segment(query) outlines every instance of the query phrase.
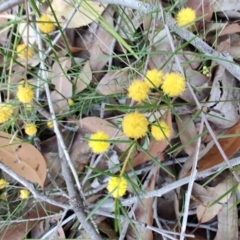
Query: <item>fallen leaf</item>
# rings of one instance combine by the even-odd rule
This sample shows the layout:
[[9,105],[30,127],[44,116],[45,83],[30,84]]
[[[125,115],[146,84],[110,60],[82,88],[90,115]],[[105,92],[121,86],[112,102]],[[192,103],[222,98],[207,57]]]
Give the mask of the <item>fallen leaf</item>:
[[29,22],[22,22],[17,25],[18,27],[18,32],[21,37],[23,41],[26,45],[33,45],[36,41],[37,37],[36,33],[36,29],[32,26],[32,24],[27,23]]
[[56,85],[55,86],[55,91],[51,91],[51,99],[53,102],[53,106],[56,113],[63,113],[69,110],[69,106],[67,100],[65,100],[72,97],[72,89],[73,87],[68,76],[67,72],[71,66],[71,59],[68,57],[63,57],[58,60],[60,61],[53,64],[52,71],[49,75],[49,77],[51,80],[52,84]]
[[223,239],[234,240],[238,239],[238,212],[236,203],[235,203],[233,195],[232,195],[227,202],[227,204],[223,204],[223,206],[221,210],[218,214],[218,223],[217,232],[216,236],[214,240],[221,240]]
[[[178,118],[176,118],[176,122],[178,127],[179,132],[179,136],[185,152],[189,155],[193,155],[195,153],[197,144],[196,139],[197,141],[198,132],[193,121],[193,120],[189,114],[184,114],[186,115],[182,115]],[[195,137],[195,140],[191,140],[194,139]],[[183,131],[181,130],[184,129]],[[189,142],[190,141],[192,142]]]
[[124,69],[116,72],[108,72],[100,81],[96,89],[98,92],[104,95],[108,95],[120,93],[124,93],[126,88],[129,84],[129,73],[125,70]]
[[16,138],[10,144],[10,140],[11,140],[13,136],[4,132],[0,132],[0,144],[1,148],[0,149],[1,161],[19,175],[34,183],[38,183],[43,188],[47,170],[45,160],[39,151],[35,147],[30,144],[22,142],[20,139]]
[[82,92],[88,86],[92,80],[92,72],[91,70],[89,61],[87,61],[81,71],[79,75],[74,80],[75,90],[75,94]]
[[[118,131],[117,135],[113,138],[115,139],[124,140],[128,140],[128,139],[125,134],[116,127],[116,126],[104,119],[103,119],[96,117],[87,117],[80,120],[78,125],[79,127],[79,131],[93,133],[97,131],[102,131],[109,135],[111,137],[110,138]],[[125,143],[117,143],[114,145],[117,151],[123,152],[127,150],[129,146],[129,144]]]
[[235,78],[223,67],[219,65],[216,70],[209,99],[204,105],[209,109],[208,113],[206,117],[209,121],[214,123],[217,127],[222,128],[227,128],[231,127],[236,124],[240,120],[240,116],[238,112],[238,101],[235,100],[239,98],[240,92],[239,88],[237,88],[237,83]]
[[[93,22],[99,18],[105,9],[107,5],[108,4],[103,4],[96,2],[88,1],[84,1],[83,3],[82,1],[80,8],[78,9],[68,25],[68,28],[78,28],[82,26],[85,26]],[[53,17],[52,9],[54,10],[54,13],[61,27],[62,26],[63,26],[73,10],[75,6],[74,5],[71,1],[59,0],[53,0],[51,3],[51,8],[49,7],[46,12],[46,14],[50,17],[53,22],[56,22],[54,15]]]
[[219,12],[223,11],[221,12],[232,10],[236,11],[240,11],[240,4],[239,0],[215,0],[217,1],[213,1],[213,5],[212,7],[214,12]]
[[[219,212],[222,208],[224,206],[220,203],[226,203],[230,197],[232,193],[231,192],[227,194],[226,193],[228,190],[232,188],[234,183],[233,178],[230,173],[227,178],[222,181],[216,186],[214,188],[206,187],[206,189],[208,192],[211,200],[205,201],[203,204],[198,206],[196,211],[199,222],[204,223],[209,221],[215,217]],[[211,206],[210,206],[216,199],[219,199],[218,202]]]
[[[114,40],[113,36],[104,29],[104,27],[100,24],[96,32],[95,37],[93,43],[88,50],[90,54],[90,62],[91,70],[93,71],[97,71],[101,70],[105,66],[112,54],[112,51],[111,47],[110,47]],[[108,7],[106,12],[104,12],[103,17],[110,27],[114,28],[114,24],[113,21],[114,17],[113,16],[115,12],[112,7]]]
[[[215,144],[203,157],[198,160],[198,162],[197,166],[198,172],[201,172],[221,163],[225,161],[224,160]],[[219,143],[223,151],[226,155],[228,159],[232,157],[237,150],[239,149],[240,145],[240,137],[238,136],[229,136],[231,137],[222,138],[218,140]],[[238,122],[238,123],[229,129],[224,135],[230,135],[234,134],[235,135],[239,135],[240,133],[240,122]],[[190,175],[190,170],[187,175],[186,176]],[[208,160],[211,159],[211,161]]]

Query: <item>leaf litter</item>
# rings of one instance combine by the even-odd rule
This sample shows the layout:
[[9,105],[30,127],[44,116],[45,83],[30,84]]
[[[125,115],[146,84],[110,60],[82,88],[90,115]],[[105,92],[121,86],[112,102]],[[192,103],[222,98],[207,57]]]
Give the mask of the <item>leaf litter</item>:
[[[74,177],[75,172],[85,194],[78,192],[84,200],[85,210],[95,217],[88,221],[102,230],[97,234],[102,238],[102,232],[111,238],[122,239],[159,239],[160,235],[177,240],[183,226],[181,214],[189,214],[186,231],[205,240],[209,234],[213,239],[238,239],[238,231],[237,170],[232,170],[231,163],[227,163],[231,171],[225,169],[216,176],[204,178],[194,182],[188,211],[182,212],[188,185],[158,197],[152,195],[147,198],[141,199],[143,195],[172,184],[191,174],[193,163],[197,160],[197,172],[210,171],[216,173],[216,166],[226,161],[225,156],[218,150],[221,149],[228,159],[239,155],[239,80],[231,74],[231,70],[217,64],[213,57],[205,55],[173,33],[169,33],[166,25],[153,14],[146,15],[141,11],[109,4],[85,1],[79,6],[75,3],[59,0],[54,0],[40,5],[15,7],[1,14],[0,18],[1,40],[1,91],[0,118],[1,122],[0,143],[1,161],[18,175],[33,184],[36,190],[47,198],[66,203],[70,193],[66,189],[66,173],[62,170],[63,153],[68,152],[73,168],[69,165]],[[27,188],[31,191],[30,185],[21,184],[7,172],[1,171],[1,181],[6,181],[7,185],[0,185],[1,223],[1,239],[10,239],[13,234],[18,239],[24,239],[29,233],[32,238],[44,237],[71,238],[92,237],[90,232],[77,229],[79,221],[72,212],[61,209],[53,204],[47,204],[43,201],[35,202],[34,195],[22,200],[18,190]],[[187,29],[200,37],[214,49],[231,57],[233,64],[239,65],[239,1],[198,1],[186,1],[185,5],[174,6],[168,1],[160,1],[166,12],[170,11],[173,17],[184,7],[193,8],[197,18],[193,27]],[[166,73],[179,73],[179,66],[183,69],[184,77],[189,84],[181,94],[172,98],[168,96],[163,87],[148,89],[148,97],[141,102],[132,102],[128,95],[128,87],[135,80],[146,80],[147,71],[157,69],[162,71],[162,82],[166,81]],[[123,125],[124,119],[128,113],[140,112],[147,120],[146,132],[138,139],[129,138]],[[122,198],[114,199],[106,189],[109,179],[114,176],[125,179],[128,183]],[[109,144],[106,152],[93,153],[88,143],[95,132],[104,132],[108,137],[101,144]],[[161,121],[165,121],[171,132],[170,137],[160,141],[155,140],[152,127]],[[34,93],[34,97],[29,105],[21,103],[15,95],[22,86],[30,86]],[[55,32],[43,34],[37,27],[39,15],[45,15],[50,18],[48,24],[54,24],[56,28]],[[34,54],[22,60],[15,48],[20,44],[25,44]],[[28,137],[23,127],[28,123],[34,123],[37,127],[37,134]],[[135,204],[125,208],[121,203],[136,196]],[[139,130],[137,124],[140,119],[134,119],[131,131],[141,131],[144,125]],[[74,7],[76,12],[65,30],[63,29]],[[111,201],[111,207],[102,209],[100,204],[104,201]],[[165,168],[164,164],[170,159],[176,163]],[[203,133],[199,132],[202,118],[204,120]],[[50,237],[46,235],[51,228],[55,228]],[[187,161],[180,163],[181,157],[187,157]],[[63,135],[63,144],[59,140],[59,134]],[[64,225],[63,223],[69,216],[73,217]],[[50,92],[42,87],[47,83]],[[176,80],[171,88],[178,88]],[[165,135],[165,129],[159,129],[160,133]],[[210,227],[214,223],[216,227],[215,231]],[[202,227],[207,229],[208,233],[201,231]],[[116,187],[123,190],[120,182]],[[45,58],[41,58],[42,47]],[[60,39],[53,40],[60,33]],[[189,216],[194,209],[194,217]],[[39,45],[39,36],[43,47]],[[53,124],[54,120],[57,124],[57,129]],[[201,136],[201,143],[196,143]]]

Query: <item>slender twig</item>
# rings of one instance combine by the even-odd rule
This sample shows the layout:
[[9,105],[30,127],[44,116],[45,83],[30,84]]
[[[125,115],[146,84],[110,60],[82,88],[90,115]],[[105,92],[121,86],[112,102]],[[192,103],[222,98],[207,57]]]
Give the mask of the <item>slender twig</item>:
[[54,200],[49,198],[43,194],[39,192],[34,188],[33,184],[30,183],[24,178],[15,173],[12,169],[7,166],[0,161],[0,168],[9,175],[20,183],[26,188],[30,191],[35,199],[39,199],[39,200],[47,202],[53,205],[58,206],[64,209],[70,209],[70,206],[66,204],[58,202]]
[[[181,231],[180,240],[184,240],[185,236],[186,227],[187,227],[188,218],[188,214],[190,203],[192,192],[193,186],[197,173],[197,164],[199,156],[200,147],[201,143],[201,137],[199,137],[197,141],[196,148],[196,150],[192,166],[192,169],[189,181],[188,188],[186,194],[184,206],[184,213],[182,222],[182,226]],[[203,131],[204,126],[204,122],[203,119],[202,119],[199,131],[199,135],[201,135]]]
[[88,234],[92,240],[102,240],[101,236],[97,233],[96,229],[93,226],[90,221],[86,221],[88,215],[84,212],[84,208],[86,208],[86,206],[84,206],[84,202],[83,200],[77,192],[75,187],[74,184],[71,173],[69,169],[69,166],[67,162],[64,158],[65,157],[64,155],[60,153],[62,171],[66,184],[70,200],[69,201],[69,202],[77,217],[79,221]]

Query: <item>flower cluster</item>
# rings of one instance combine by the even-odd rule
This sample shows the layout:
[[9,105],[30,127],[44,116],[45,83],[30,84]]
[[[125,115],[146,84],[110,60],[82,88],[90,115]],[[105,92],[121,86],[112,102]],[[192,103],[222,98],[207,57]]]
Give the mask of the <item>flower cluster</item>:
[[101,131],[98,131],[90,136],[89,141],[89,146],[92,150],[94,153],[99,154],[105,152],[109,149],[111,143],[107,142],[109,140],[109,136],[105,133]]
[[38,19],[38,23],[37,24],[40,30],[44,33],[49,33],[55,30],[55,26],[54,24],[48,16],[44,15],[43,15]]
[[180,74],[175,72],[176,73],[172,72],[174,73],[168,73],[164,75],[164,80],[162,85],[162,89],[164,93],[170,97],[176,97],[180,95],[185,91],[186,87],[186,82],[184,77]]
[[29,123],[25,125],[24,129],[26,134],[30,136],[34,136],[37,132],[37,128],[35,124],[31,123]]
[[32,57],[34,54],[34,52],[25,44],[19,44],[17,47],[16,51],[19,58],[23,59],[27,59]]
[[134,80],[130,86],[129,85],[128,92],[128,96],[134,100],[135,101],[141,102],[145,100],[147,97],[149,91],[149,87],[147,83],[143,81],[139,80]]
[[151,132],[153,137],[158,141],[164,140],[165,138],[169,138],[171,135],[171,130],[167,123],[165,121],[161,121],[157,123],[156,123],[151,126]]
[[122,124],[123,131],[129,138],[138,139],[145,136],[147,133],[148,129],[148,125],[149,123],[146,117],[142,114],[137,112],[133,112],[133,113],[126,114],[123,119]]
[[9,184],[6,180],[2,179],[0,179],[0,189],[2,189],[6,188]]
[[196,13],[193,9],[189,8],[184,8],[178,12],[176,17],[176,21],[178,25],[178,26],[183,27],[185,27],[190,28],[193,24],[194,26],[194,22],[196,19]]
[[0,123],[3,123],[10,119],[14,112],[13,105],[6,103],[4,103],[0,105]]
[[32,89],[29,85],[25,85],[25,86],[22,84],[21,83],[18,87],[18,89],[17,94],[16,94],[19,101],[23,103],[29,103],[33,100],[34,94],[33,90]]
[[24,189],[20,190],[20,197],[19,195],[20,199],[27,199],[29,197],[30,193],[27,189]]
[[117,176],[119,177],[111,177],[108,182],[107,189],[110,194],[115,198],[119,198],[123,196],[126,192],[127,188],[127,181],[121,176]]
[[171,73],[166,73],[164,76],[162,71],[155,69],[151,70],[148,70],[144,79],[144,81],[138,80],[134,80],[128,88],[128,96],[134,100],[140,102],[144,101],[147,97],[150,89],[158,88],[161,86],[163,93],[170,97],[176,97],[180,95],[185,91],[186,87],[186,82],[184,77],[180,74],[175,72]]

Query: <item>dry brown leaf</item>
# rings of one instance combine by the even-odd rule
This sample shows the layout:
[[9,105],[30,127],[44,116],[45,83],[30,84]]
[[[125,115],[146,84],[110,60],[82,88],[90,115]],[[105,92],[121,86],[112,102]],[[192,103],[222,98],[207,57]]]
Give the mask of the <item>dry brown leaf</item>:
[[227,204],[224,204],[221,210],[218,215],[218,228],[216,236],[214,240],[221,240],[223,239],[234,240],[238,239],[238,212],[237,208],[233,195],[232,195],[227,202]]
[[[198,162],[198,163],[197,167],[199,172],[204,171],[214,166],[223,162],[224,162],[224,160],[215,144]],[[227,158],[231,158],[235,152],[239,149],[240,145],[240,138],[239,136],[236,136],[232,137],[222,138],[218,140],[220,145],[227,157]],[[238,122],[238,123],[228,130],[225,134],[226,135],[237,134],[235,135],[240,134],[240,122]],[[187,175],[191,174],[190,173],[189,171]],[[211,161],[208,160],[211,159]]]
[[[151,156],[155,158],[160,157],[161,160],[163,160],[162,155],[163,151],[164,151],[168,144],[169,143],[165,140],[161,141],[156,141],[152,139],[152,140],[147,151]],[[141,152],[136,156],[134,158],[132,164],[133,167],[138,166],[138,165],[147,161],[150,160],[150,157],[143,152]],[[172,123],[171,112],[168,112],[166,118],[166,122],[172,130]],[[170,139],[169,140],[170,142]]]
[[[90,62],[91,70],[93,71],[97,71],[102,70],[102,69],[105,65],[109,59],[109,58],[112,54],[111,44],[113,43],[113,36],[106,31],[100,24],[95,35],[95,38],[90,48],[88,49],[90,53]],[[103,17],[110,27],[114,28],[114,24],[113,21],[114,17],[113,16],[115,12],[112,7],[109,6],[105,12],[104,11]]]
[[79,75],[74,81],[75,83],[75,94],[82,92],[83,90],[87,88],[87,87],[90,83],[92,80],[92,72],[91,70],[89,61],[87,61],[84,66]]
[[[151,226],[152,226],[153,222],[153,204],[154,198],[152,197],[153,198],[144,199],[140,202],[138,203],[134,212],[134,216],[135,216],[137,221],[145,223]],[[146,239],[149,240],[153,239],[153,235],[151,230],[147,229],[146,228],[139,225],[134,226],[136,227],[138,234],[140,235],[137,235],[136,236],[136,232],[131,228],[128,229],[127,235],[127,239],[139,239],[139,237],[137,236],[141,235],[142,239]],[[157,174],[159,169],[159,166],[155,166],[155,167],[148,185],[145,190],[146,192],[151,191],[155,189],[156,179]]]
[[[227,191],[233,187],[234,182],[232,177],[229,173],[228,177],[221,182],[215,187],[214,188],[206,187],[206,189],[208,192],[212,200],[206,201],[202,204],[204,205],[199,205],[197,208],[197,215],[199,222],[203,223],[209,221],[215,217],[219,212],[221,210],[223,206],[221,203],[226,203],[230,197],[232,193],[231,192],[226,195],[225,195]],[[216,203],[210,207],[209,206],[216,200],[220,198],[221,196],[222,198],[217,202],[219,203]]]
[[[99,18],[105,9],[107,5],[108,4],[103,4],[96,2],[89,1],[85,1],[83,2],[82,2],[80,7],[71,20],[68,26],[68,28],[78,28],[82,26],[85,26],[91,23]],[[52,10],[53,9],[56,17],[60,25],[63,26],[73,10],[74,6],[72,2],[71,1],[59,0],[52,0],[51,5],[52,9],[50,7],[48,8],[46,14],[50,17],[53,22],[56,22],[52,12]]]
[[96,89],[98,92],[104,95],[108,95],[125,92],[125,88],[128,86],[129,82],[129,73],[125,70],[119,70],[121,71],[113,72],[108,72],[100,81]]
[[59,59],[59,63],[57,62],[54,63],[52,68],[52,72],[49,77],[50,77],[51,81],[55,86],[55,91],[51,92],[51,98],[53,102],[53,106],[56,113],[61,113],[65,112],[69,110],[69,106],[67,100],[65,100],[72,97],[72,84],[67,76],[67,72],[68,70],[71,66],[71,59],[67,57],[63,57]]
[[[197,137],[198,133],[194,123],[189,114],[185,114],[187,115],[182,115],[178,118],[176,118],[176,121],[180,134],[179,136],[182,144],[184,145],[184,149],[187,154],[189,155],[193,155],[196,150],[196,146],[197,144],[196,140],[192,141],[186,145],[185,144],[191,140]],[[184,131],[180,131],[184,128],[185,128]]]
[[43,188],[47,170],[45,160],[39,151],[35,147],[30,144],[22,142],[20,139],[15,138],[10,145],[9,142],[13,136],[4,132],[0,132],[0,143],[1,149],[0,147],[1,162],[2,162],[9,167],[15,172],[21,176],[34,183],[38,183]]
[[[83,132],[88,132],[93,133],[97,131],[103,131],[110,136],[110,138],[114,135],[118,128],[116,126],[104,119],[102,119],[98,117],[87,117],[80,120],[78,126],[79,124],[79,130]],[[116,143],[115,146],[117,151],[123,152],[127,150],[129,146],[129,144],[125,143]],[[122,140],[126,140],[128,139],[125,134],[121,131],[119,130],[117,135],[113,138],[116,139]]]

